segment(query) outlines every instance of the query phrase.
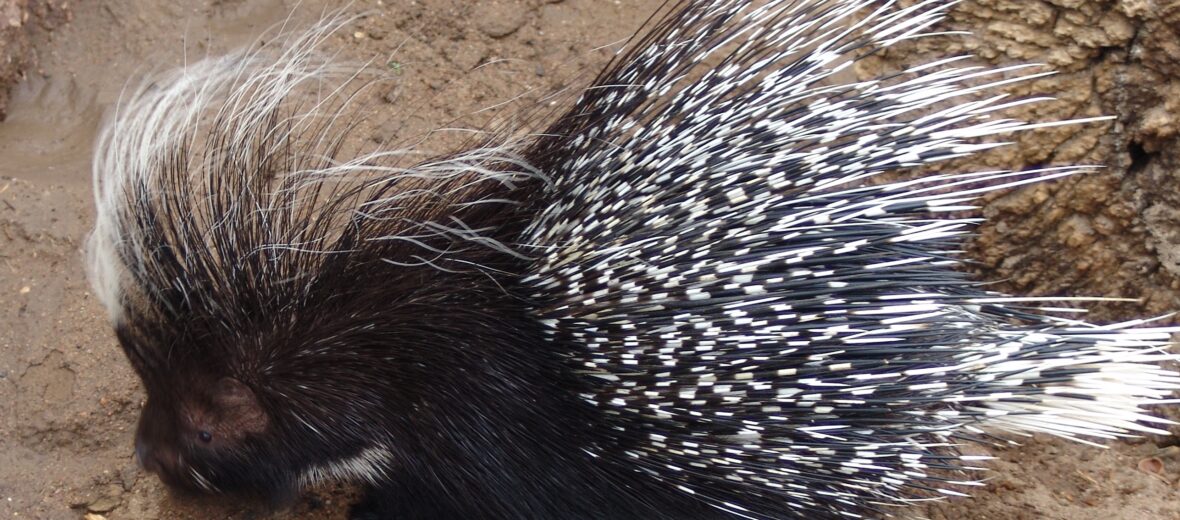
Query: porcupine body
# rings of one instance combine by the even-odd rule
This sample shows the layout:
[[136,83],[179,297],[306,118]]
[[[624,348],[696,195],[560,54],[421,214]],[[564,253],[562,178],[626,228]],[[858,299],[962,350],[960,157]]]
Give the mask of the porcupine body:
[[1001,96],[973,100],[979,84],[1021,70],[962,67],[954,57],[872,81],[841,83],[836,75],[857,58],[928,31],[951,2],[925,0],[908,7],[867,0],[801,0],[752,4],[738,0],[677,3],[608,67],[565,115],[539,135],[490,139],[482,146],[412,165],[406,152],[344,153],[341,119],[353,91],[313,49],[341,20],[262,48],[198,62],[144,86],[122,104],[100,138],[94,176],[99,220],[87,248],[94,286],[148,395],[135,442],[141,462],[174,487],[212,493],[247,493],[282,499],[328,478],[358,481],[368,490],[355,518],[406,519],[751,519],[880,517],[909,500],[954,492],[945,482],[974,483],[979,467],[954,446],[986,432],[1045,432],[1081,441],[1153,430],[1142,406],[1159,401],[1177,386],[1177,377],[1156,367],[1167,330],[1100,327],[1031,312],[1017,299],[985,292],[955,269],[957,240],[974,222],[939,215],[962,210],[982,191],[1076,173],[1078,168],[931,176],[910,182],[872,183],[876,175],[987,149],[974,138],[1032,127],[993,115],[1012,103]]

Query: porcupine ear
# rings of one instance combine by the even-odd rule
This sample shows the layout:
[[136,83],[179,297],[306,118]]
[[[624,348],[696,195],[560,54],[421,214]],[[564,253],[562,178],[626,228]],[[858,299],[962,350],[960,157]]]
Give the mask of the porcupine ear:
[[213,391],[212,400],[219,410],[229,418],[230,426],[239,431],[247,433],[260,433],[266,430],[270,421],[257,396],[251,388],[239,380],[231,377],[224,377],[217,382]]

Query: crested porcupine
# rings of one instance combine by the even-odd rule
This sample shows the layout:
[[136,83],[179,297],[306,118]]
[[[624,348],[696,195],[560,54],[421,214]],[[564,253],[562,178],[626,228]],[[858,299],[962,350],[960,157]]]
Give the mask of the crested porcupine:
[[957,270],[959,239],[975,221],[954,217],[985,191],[1083,172],[1084,168],[932,175],[912,181],[877,182],[880,173],[967,155],[996,145],[976,138],[1038,127],[993,115],[1028,100],[972,96],[1002,83],[1046,74],[964,66],[956,56],[869,81],[842,82],[839,73],[859,58],[927,33],[953,1],[925,0],[906,6],[872,0],[696,0],[677,3],[628,46],[544,133],[492,137],[470,149],[409,166],[405,151],[346,152],[347,111],[356,78],[314,50],[342,21],[220,58],[210,58],[154,79],[128,95],[100,135],[94,167],[98,220],[87,247],[92,281],[148,397],[135,440],[139,460],[171,486],[209,493],[248,493],[283,499],[326,479],[357,481],[368,490],[353,517],[389,519],[706,519],[857,518],[889,515],[889,506],[931,496],[960,494],[946,483],[977,484],[979,457],[959,455],[958,444],[997,433],[1044,432],[1086,442],[1157,430],[1142,406],[1163,400],[1180,380],[1157,366],[1170,330],[1100,326],[1046,314],[1019,299],[988,292]]

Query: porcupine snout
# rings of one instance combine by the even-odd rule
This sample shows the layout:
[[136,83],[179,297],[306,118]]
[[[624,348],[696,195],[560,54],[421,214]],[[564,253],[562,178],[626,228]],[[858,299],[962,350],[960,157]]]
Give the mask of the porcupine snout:
[[178,449],[169,449],[167,443],[159,442],[166,433],[160,430],[167,425],[161,421],[144,420],[142,416],[138,426],[135,441],[135,454],[140,467],[146,471],[157,475],[167,484],[171,486],[179,484],[179,480],[174,477],[180,472],[180,454]]
[[136,441],[136,456],[141,468],[147,471],[161,476],[169,472],[165,469],[176,465],[172,461],[176,457],[171,457],[162,450],[155,449],[141,439]]

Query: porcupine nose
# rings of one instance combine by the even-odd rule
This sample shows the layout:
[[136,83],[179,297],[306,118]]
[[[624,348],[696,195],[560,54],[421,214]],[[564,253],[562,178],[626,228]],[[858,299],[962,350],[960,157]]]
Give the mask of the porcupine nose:
[[135,449],[136,455],[140,465],[145,471],[156,474],[167,483],[176,472],[179,462],[178,454],[172,451],[155,446],[141,440],[137,440]]
[[172,440],[176,437],[174,427],[171,422],[161,419],[157,409],[152,407],[153,402],[149,400],[146,404],[143,412],[140,417],[135,437],[135,454],[140,466],[147,472],[156,474],[167,483],[176,474],[180,464],[180,454],[173,446]]

